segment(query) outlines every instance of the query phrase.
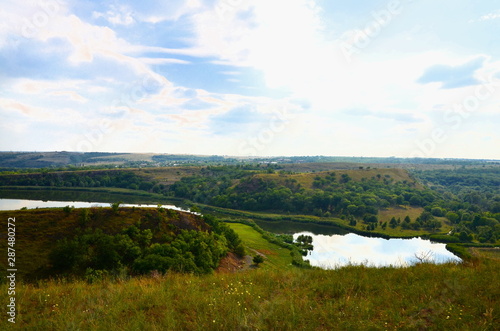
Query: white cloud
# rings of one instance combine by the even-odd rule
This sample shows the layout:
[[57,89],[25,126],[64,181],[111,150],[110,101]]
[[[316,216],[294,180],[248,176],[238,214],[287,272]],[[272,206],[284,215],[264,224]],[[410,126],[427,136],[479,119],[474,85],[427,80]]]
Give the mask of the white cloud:
[[491,13],[484,15],[479,18],[479,21],[485,21],[499,19],[500,17],[500,13]]
[[139,58],[139,60],[146,64],[151,65],[155,65],[174,64],[190,64],[190,62],[185,60],[178,59],[172,58]]
[[19,102],[18,100],[6,98],[0,98],[0,110],[6,114],[13,114],[23,116],[25,120],[33,121],[39,123],[63,124],[67,125],[73,121],[77,122],[79,121],[83,121],[84,119],[78,112],[71,109],[63,108],[65,109],[43,108],[45,107],[34,106],[24,102]]
[[134,24],[135,20],[133,16],[133,11],[127,6],[119,6],[111,5],[109,10],[105,13],[94,11],[92,15],[93,18],[104,18],[113,25],[123,25],[128,26]]
[[77,92],[73,91],[54,91],[56,92],[51,92],[50,95],[67,98],[70,100],[82,103],[84,103],[88,102],[88,99],[78,94]]

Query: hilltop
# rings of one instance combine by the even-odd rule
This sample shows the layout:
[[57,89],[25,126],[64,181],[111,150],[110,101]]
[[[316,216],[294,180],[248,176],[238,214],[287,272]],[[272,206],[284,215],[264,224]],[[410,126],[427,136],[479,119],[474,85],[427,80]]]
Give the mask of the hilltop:
[[[75,209],[69,206],[62,208],[35,209],[15,211],[0,211],[0,217],[4,219],[11,218],[16,219],[16,252],[18,275],[23,278],[32,279],[63,275],[76,275],[81,276],[93,271],[120,272],[134,274],[140,274],[154,270],[165,271],[169,269],[198,273],[210,272],[217,268],[221,259],[230,251],[243,254],[239,239],[233,230],[213,218],[200,216],[192,213],[162,208],[124,208],[114,203],[110,208],[98,207]],[[0,242],[0,250],[7,251],[7,240]],[[2,270],[6,270],[6,261],[1,261]],[[6,236],[6,232],[2,229],[2,236]],[[163,259],[168,256],[168,260]]]

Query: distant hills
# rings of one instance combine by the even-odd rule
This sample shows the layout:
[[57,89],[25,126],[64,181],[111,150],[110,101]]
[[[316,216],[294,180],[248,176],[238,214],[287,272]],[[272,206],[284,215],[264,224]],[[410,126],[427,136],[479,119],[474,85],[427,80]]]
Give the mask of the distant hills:
[[213,165],[255,163],[282,164],[296,164],[317,163],[310,170],[326,170],[319,164],[332,163],[342,163],[349,168],[355,168],[361,163],[367,165],[383,164],[389,167],[407,168],[416,165],[427,165],[434,166],[438,165],[469,166],[500,164],[500,160],[454,159],[432,158],[407,158],[385,157],[355,157],[329,156],[251,157],[221,156],[213,155],[195,155],[140,153],[115,153],[93,152],[85,153],[60,151],[62,152],[0,152],[0,168],[6,169],[25,168],[52,168],[72,166],[78,167],[85,166],[116,166],[137,167],[160,166],[197,165]]

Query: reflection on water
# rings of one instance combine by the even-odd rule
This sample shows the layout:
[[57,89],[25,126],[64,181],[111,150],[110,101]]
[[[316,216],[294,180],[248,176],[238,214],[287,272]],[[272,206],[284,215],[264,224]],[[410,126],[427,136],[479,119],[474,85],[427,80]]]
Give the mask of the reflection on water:
[[349,232],[341,228],[331,225],[325,225],[310,223],[305,223],[286,221],[269,221],[255,220],[254,222],[265,231],[280,234],[293,234],[305,231],[310,232],[316,234],[322,234],[326,235],[335,234],[339,234],[341,235],[349,233]]
[[84,191],[58,190],[12,190],[0,188],[0,199],[38,200],[49,201],[66,201],[71,202],[75,201],[90,202],[97,201],[109,203],[121,202],[131,204],[153,204],[155,205],[161,202],[157,199],[147,195],[118,193],[114,192]]
[[424,240],[420,238],[404,239],[393,239],[371,238],[365,237],[351,233],[344,235],[331,235],[315,234],[311,232],[300,232],[293,235],[294,239],[303,234],[312,236],[314,249],[304,258],[309,260],[312,265],[327,269],[330,269],[351,264],[361,264],[380,267],[385,266],[407,266],[422,260],[435,263],[456,262],[460,262],[461,260],[445,248],[445,244],[433,243],[428,240]]
[[[0,199],[0,210],[18,210],[25,207],[29,209],[36,208],[61,208],[67,206],[72,206],[76,208],[103,207],[110,207],[110,203],[97,202],[65,201],[48,201],[36,200],[14,199]],[[159,205],[141,204],[120,204],[121,207],[148,207],[155,208]],[[173,205],[162,205],[163,208],[172,209],[182,211],[189,211]]]

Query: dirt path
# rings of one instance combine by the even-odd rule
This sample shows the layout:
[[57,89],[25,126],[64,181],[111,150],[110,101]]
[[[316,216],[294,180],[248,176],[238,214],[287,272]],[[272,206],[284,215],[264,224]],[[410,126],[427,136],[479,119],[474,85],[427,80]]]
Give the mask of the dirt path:
[[[257,267],[253,262],[253,255],[247,255],[242,258],[237,256],[236,254],[230,252],[227,256],[222,259],[216,272],[221,273],[231,273],[240,271],[244,271],[250,269],[254,269]],[[252,253],[261,255],[265,258],[268,256],[258,251],[253,249],[249,249]]]

